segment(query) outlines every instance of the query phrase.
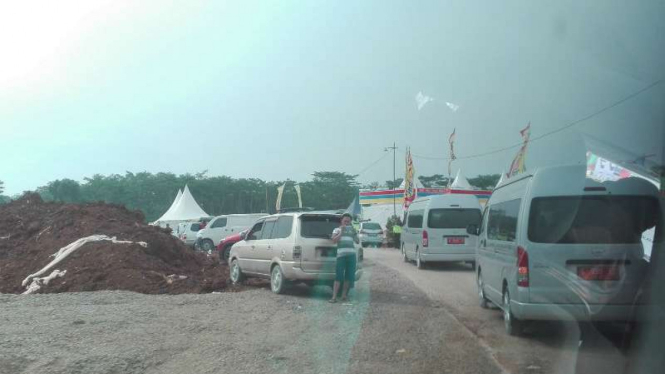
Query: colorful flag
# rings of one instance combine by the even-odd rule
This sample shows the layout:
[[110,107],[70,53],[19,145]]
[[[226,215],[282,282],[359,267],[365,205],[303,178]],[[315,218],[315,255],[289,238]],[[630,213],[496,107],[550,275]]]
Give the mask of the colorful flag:
[[296,184],[295,187],[294,187],[297,193],[298,198],[299,208],[301,208],[303,207],[302,203],[302,199],[300,185],[298,184]]
[[414,168],[410,150],[411,149],[407,149],[406,162],[406,173],[404,183],[404,209],[408,208],[410,204],[416,197],[417,191],[414,185]]
[[456,129],[455,127],[449,138],[450,155],[448,165],[448,171],[449,179],[450,181],[451,171],[451,167],[452,163],[456,158],[456,156],[454,152],[454,143],[456,135]]
[[530,136],[530,122],[525,128],[520,131],[520,133],[523,139],[523,144],[520,149],[518,153],[512,162],[509,170],[506,176],[509,178],[526,171],[525,159],[526,151]]
[[276,211],[279,212],[281,208],[281,202],[283,194],[284,189],[286,185],[286,183],[281,186],[277,188],[278,192],[278,194],[276,202]]

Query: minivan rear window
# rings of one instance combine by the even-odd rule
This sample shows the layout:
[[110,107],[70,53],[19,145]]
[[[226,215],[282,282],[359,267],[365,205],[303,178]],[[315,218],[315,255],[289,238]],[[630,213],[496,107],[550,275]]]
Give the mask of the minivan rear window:
[[570,196],[568,197],[546,197],[533,199],[530,210],[528,236],[530,241],[538,243],[580,244],[636,244],[641,243],[642,233],[655,226],[659,219],[660,210],[658,200],[652,197],[640,196]]
[[201,226],[201,224],[199,223],[195,223],[191,224],[191,231],[196,232],[200,230]]
[[465,228],[472,224],[479,226],[481,221],[481,216],[480,209],[449,209],[446,208],[442,209],[430,209],[428,216],[428,228],[442,229]]
[[373,222],[371,223],[363,223],[363,229],[374,230],[381,230],[381,226],[377,223]]
[[301,228],[300,233],[302,237],[309,238],[324,238],[328,239],[331,238],[333,230],[340,226],[340,218],[336,216],[300,216],[301,224]]

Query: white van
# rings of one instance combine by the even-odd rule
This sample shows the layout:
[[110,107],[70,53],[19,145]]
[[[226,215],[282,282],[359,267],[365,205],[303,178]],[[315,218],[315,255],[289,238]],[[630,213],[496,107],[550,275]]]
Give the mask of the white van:
[[206,227],[198,231],[197,236],[196,246],[201,249],[209,252],[214,250],[216,245],[224,238],[228,236],[249,228],[259,219],[266,216],[266,214],[233,214],[218,216],[211,220]]
[[403,256],[405,262],[414,260],[418,268],[422,269],[427,262],[463,261],[475,263],[475,252],[477,236],[467,234],[467,227],[474,224],[478,225],[481,220],[481,207],[475,195],[447,194],[427,197],[414,200],[409,207],[401,235],[401,248]]
[[470,227],[468,232],[479,234],[476,272],[480,305],[487,308],[488,300],[503,309],[505,328],[510,335],[519,334],[524,320],[606,320],[623,321],[630,320],[638,289],[646,272],[647,264],[641,239],[642,233],[659,222],[660,209],[657,188],[645,179],[633,178],[601,183],[586,178],[586,167],[579,165],[546,168],[508,180],[495,190],[486,207],[480,229]]

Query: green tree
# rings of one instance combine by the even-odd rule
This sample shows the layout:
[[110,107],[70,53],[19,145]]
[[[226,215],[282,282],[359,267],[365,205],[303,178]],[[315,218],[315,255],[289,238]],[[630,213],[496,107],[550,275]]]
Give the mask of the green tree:
[[490,190],[494,189],[500,178],[500,174],[489,174],[485,175],[479,175],[476,177],[468,180],[471,185],[484,190]]
[[0,196],[4,191],[4,183],[1,179],[0,182]]
[[387,189],[391,189],[395,188],[395,189],[399,188],[399,187],[404,180],[403,178],[397,178],[395,181],[389,180],[385,182]]
[[443,175],[439,174],[435,174],[430,176],[420,176],[419,179],[423,186],[423,187],[430,188],[439,187],[443,187],[447,186],[449,182],[449,178]]
[[69,179],[63,179],[50,182],[47,186],[47,190],[51,195],[55,201],[72,203],[81,202],[82,198],[81,191],[79,183],[73,180]]

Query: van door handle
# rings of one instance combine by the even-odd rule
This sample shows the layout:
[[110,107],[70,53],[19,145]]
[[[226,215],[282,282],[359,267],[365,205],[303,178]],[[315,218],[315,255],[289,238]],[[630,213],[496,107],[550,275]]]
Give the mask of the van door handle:
[[253,245],[250,247],[253,249],[255,249],[255,246]]
[[273,246],[269,245],[266,247],[270,250],[273,248],[271,247]]

